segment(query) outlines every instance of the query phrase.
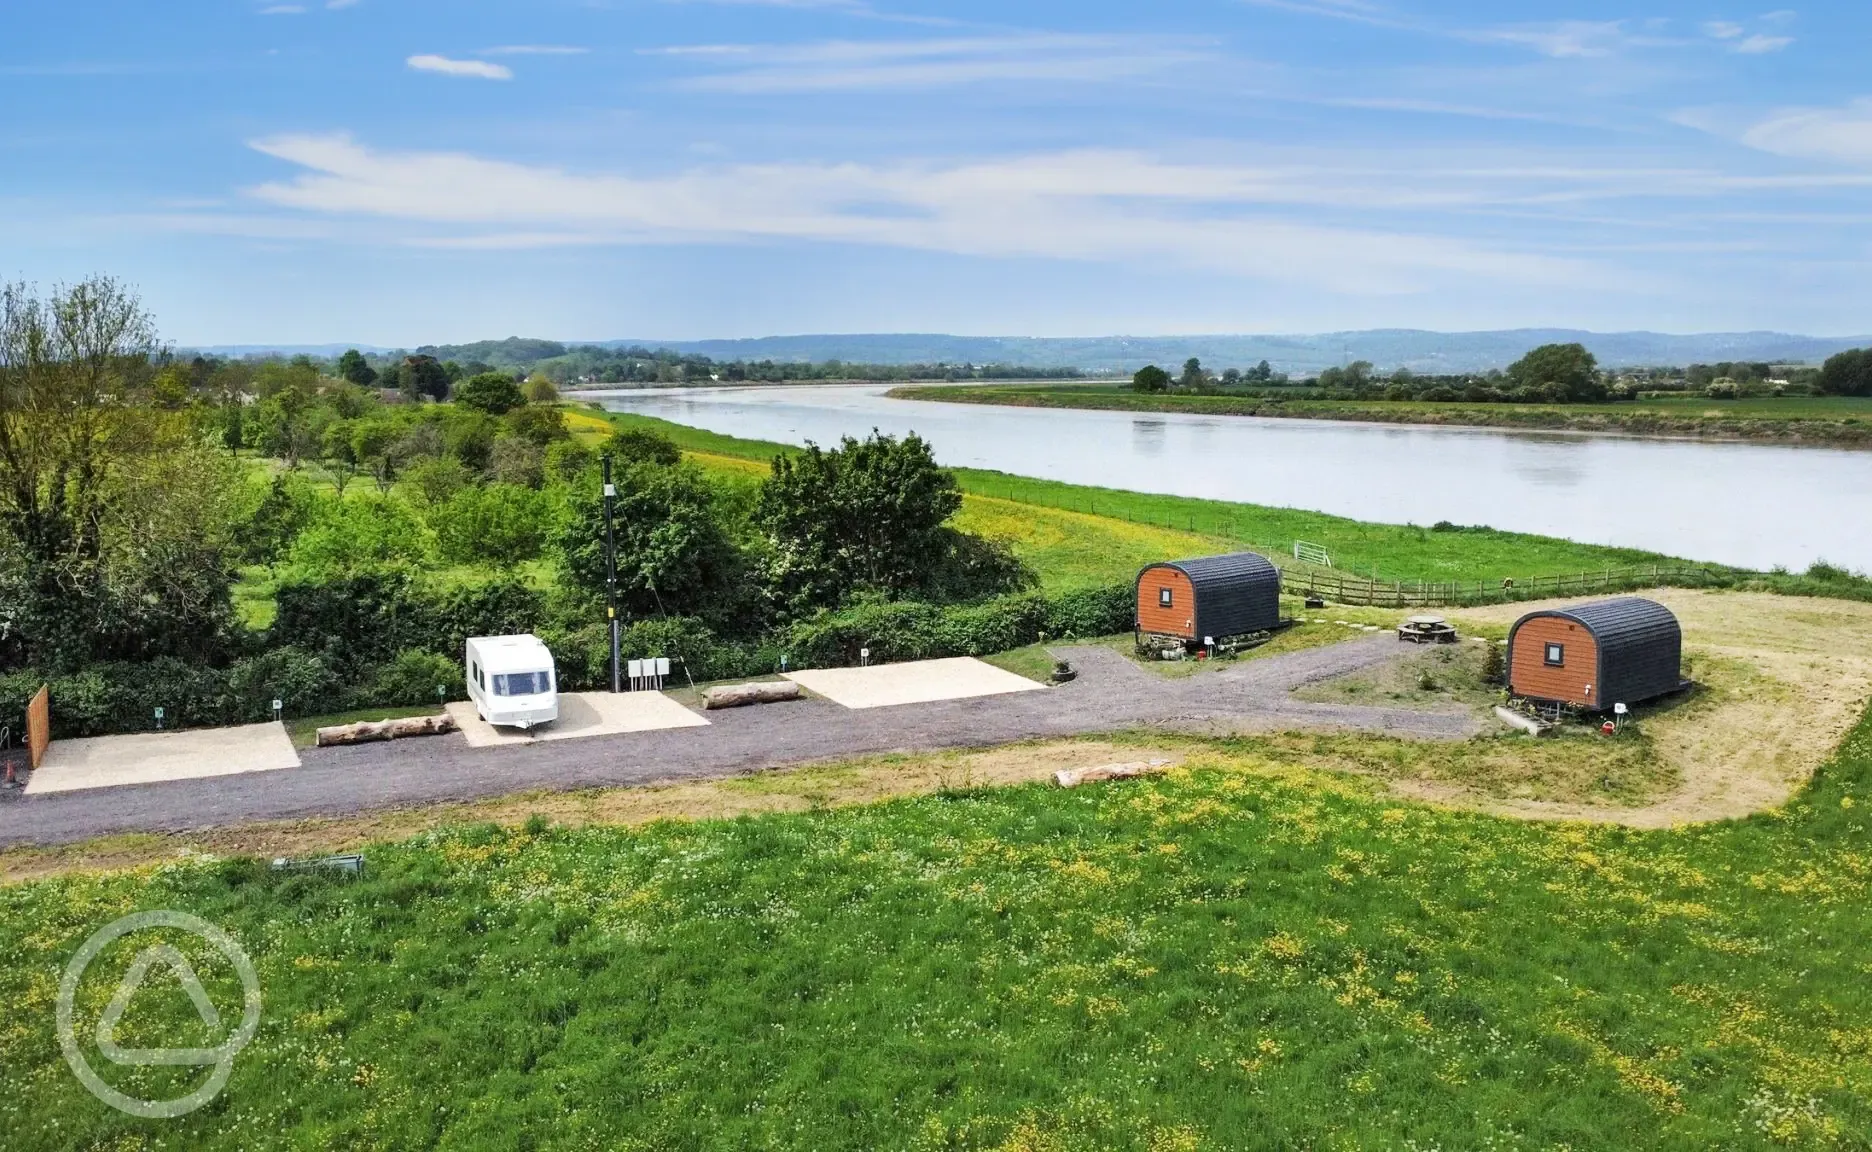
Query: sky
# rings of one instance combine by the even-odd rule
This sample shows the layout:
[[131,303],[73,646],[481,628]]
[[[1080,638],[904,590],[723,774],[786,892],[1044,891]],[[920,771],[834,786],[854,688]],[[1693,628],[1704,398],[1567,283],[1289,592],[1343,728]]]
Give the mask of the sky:
[[1872,4],[1848,0],[1777,10],[1725,0],[1045,0],[6,0],[0,27],[0,277],[50,284],[105,272],[137,286],[167,338],[184,344],[357,342],[391,347],[503,337],[698,339],[799,333],[904,331],[1046,336],[1534,327],[1860,334],[1872,324],[1872,75],[1864,67]]

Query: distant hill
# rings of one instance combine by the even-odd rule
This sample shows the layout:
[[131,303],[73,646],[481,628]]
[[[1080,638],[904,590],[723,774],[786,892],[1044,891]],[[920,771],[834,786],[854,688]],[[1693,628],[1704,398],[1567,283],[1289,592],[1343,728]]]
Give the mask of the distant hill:
[[[1670,366],[1727,361],[1816,364],[1840,350],[1872,345],[1872,337],[1817,337],[1770,332],[1675,335],[1646,332],[1600,333],[1562,329],[1528,329],[1451,333],[1406,329],[1382,329],[1306,335],[1113,336],[1081,338],[979,337],[936,334],[838,334],[684,341],[645,339],[562,341],[514,337],[456,345],[423,345],[418,350],[444,359],[523,368],[581,347],[668,349],[721,361],[841,361],[864,364],[996,364],[1128,373],[1150,362],[1173,368],[1194,355],[1213,368],[1246,367],[1265,359],[1277,370],[1299,375],[1356,360],[1369,360],[1382,372],[1402,366],[1429,374],[1469,372],[1504,367],[1540,344],[1578,342],[1588,346],[1606,367]],[[226,356],[309,354],[329,358],[352,346],[340,343],[316,345],[224,345],[188,350]],[[385,353],[387,349],[358,345],[366,353]]]

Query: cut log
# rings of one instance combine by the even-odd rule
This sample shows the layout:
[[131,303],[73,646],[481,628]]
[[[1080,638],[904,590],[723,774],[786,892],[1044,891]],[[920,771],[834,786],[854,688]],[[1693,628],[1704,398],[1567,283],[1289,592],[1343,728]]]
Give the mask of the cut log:
[[706,710],[714,710],[760,704],[798,700],[802,695],[799,684],[790,681],[751,683],[713,687],[704,691],[704,706]]
[[443,713],[436,715],[357,723],[319,728],[316,732],[316,744],[321,747],[345,745],[448,733],[457,730],[453,716]]
[[1056,782],[1062,787],[1070,788],[1085,783],[1137,777],[1162,771],[1172,763],[1168,760],[1159,759],[1146,762],[1116,764],[1086,768],[1061,770],[1055,773]]

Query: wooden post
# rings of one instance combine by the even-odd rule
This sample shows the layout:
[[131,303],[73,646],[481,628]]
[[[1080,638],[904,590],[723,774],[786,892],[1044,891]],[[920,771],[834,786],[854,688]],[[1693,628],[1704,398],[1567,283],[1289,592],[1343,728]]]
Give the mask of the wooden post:
[[29,752],[30,769],[37,770],[51,741],[49,719],[49,689],[43,685],[29,702],[27,710],[27,740]]

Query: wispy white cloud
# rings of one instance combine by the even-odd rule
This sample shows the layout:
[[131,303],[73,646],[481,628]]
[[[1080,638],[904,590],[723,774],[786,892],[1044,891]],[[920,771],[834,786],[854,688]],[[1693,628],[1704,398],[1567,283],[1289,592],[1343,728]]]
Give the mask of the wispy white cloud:
[[1742,25],[1727,21],[1707,21],[1702,27],[1707,36],[1720,40],[1728,40],[1737,38],[1742,36],[1746,30]]
[[589,53],[590,49],[579,46],[536,44],[517,44],[492,47],[483,50],[477,55],[488,56],[559,56],[582,55]]
[[1775,52],[1784,49],[1794,42],[1793,37],[1754,34],[1736,43],[1733,51],[1744,54],[1762,54]]
[[496,80],[510,80],[513,75],[512,70],[503,65],[481,60],[455,59],[439,55],[422,54],[408,57],[405,64],[413,70],[431,72],[452,76]]
[[258,9],[260,15],[299,15],[304,14],[308,11],[303,5],[295,4],[274,4]]
[[1032,33],[989,37],[830,41],[801,45],[705,44],[645,50],[644,54],[691,61],[714,72],[678,81],[686,88],[753,94],[844,90],[929,88],[999,81],[1111,81],[1153,73],[1213,57],[1213,41],[1186,37]]
[[257,150],[302,169],[298,176],[249,190],[261,202],[326,218],[404,221],[415,228],[409,242],[433,246],[500,248],[605,243],[670,243],[787,238],[929,250],[992,257],[1035,256],[1069,260],[1168,261],[1243,274],[1314,280],[1350,291],[1407,293],[1449,274],[1525,283],[1585,285],[1597,274],[1576,260],[1410,229],[1384,230],[1322,224],[1271,207],[1318,205],[1323,196],[1343,203],[1450,204],[1474,198],[1475,175],[1466,174],[1446,189],[1397,189],[1388,174],[1334,186],[1318,172],[1172,163],[1132,152],[1082,151],[946,164],[781,164],[732,166],[654,177],[587,175],[463,154],[373,151],[345,136],[289,136],[257,141]]
[[1860,98],[1840,107],[1796,108],[1780,110],[1746,129],[1741,135],[1742,142],[1757,149],[1783,156],[1872,167],[1872,98]]
[[1626,21],[1592,21],[1569,20],[1544,23],[1524,24],[1457,32],[1458,38],[1478,43],[1492,43],[1522,47],[1553,58],[1600,58],[1613,56],[1637,47],[1670,45],[1677,42],[1652,34],[1633,31]]

